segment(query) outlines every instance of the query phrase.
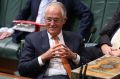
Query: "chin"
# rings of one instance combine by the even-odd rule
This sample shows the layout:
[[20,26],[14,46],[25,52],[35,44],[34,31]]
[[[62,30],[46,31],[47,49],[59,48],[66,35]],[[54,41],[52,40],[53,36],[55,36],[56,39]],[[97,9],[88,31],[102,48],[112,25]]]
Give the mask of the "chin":
[[49,33],[53,35],[57,33],[54,31],[49,31]]

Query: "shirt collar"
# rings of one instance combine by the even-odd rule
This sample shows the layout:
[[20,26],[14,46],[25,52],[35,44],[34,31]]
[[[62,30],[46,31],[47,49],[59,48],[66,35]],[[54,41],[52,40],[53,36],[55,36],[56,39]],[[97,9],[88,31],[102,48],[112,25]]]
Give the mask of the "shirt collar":
[[[62,32],[62,30],[58,35],[59,40],[61,37],[63,37]],[[53,38],[52,37],[48,31],[47,34],[48,32],[48,36],[49,40]]]

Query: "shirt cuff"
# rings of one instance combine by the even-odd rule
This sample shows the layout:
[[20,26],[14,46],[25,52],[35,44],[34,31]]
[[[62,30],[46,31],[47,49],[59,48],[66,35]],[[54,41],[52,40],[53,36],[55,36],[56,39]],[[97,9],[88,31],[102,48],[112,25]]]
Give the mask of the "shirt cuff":
[[77,53],[77,58],[72,60],[74,61],[72,62],[76,62],[74,63],[79,64],[80,58],[80,57]]
[[2,27],[1,29],[0,27],[0,32],[7,32],[8,31],[8,27]]
[[12,28],[10,28],[6,31],[13,34],[14,33],[14,29]]
[[14,33],[14,29],[13,28],[3,27],[1,29],[0,27],[0,32],[5,32]]
[[40,65],[41,66],[45,65],[44,64],[42,61],[41,56],[38,57],[38,62]]

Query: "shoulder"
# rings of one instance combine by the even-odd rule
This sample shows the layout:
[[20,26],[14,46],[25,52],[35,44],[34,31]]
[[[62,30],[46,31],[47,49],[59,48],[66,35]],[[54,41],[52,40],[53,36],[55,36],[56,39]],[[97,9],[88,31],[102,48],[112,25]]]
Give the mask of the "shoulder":
[[26,39],[35,39],[42,38],[43,34],[44,35],[48,33],[45,31],[41,31],[37,32],[33,32],[26,36]]
[[65,31],[63,31],[63,35],[67,36],[74,39],[82,39],[82,37],[81,36],[77,34],[77,32]]

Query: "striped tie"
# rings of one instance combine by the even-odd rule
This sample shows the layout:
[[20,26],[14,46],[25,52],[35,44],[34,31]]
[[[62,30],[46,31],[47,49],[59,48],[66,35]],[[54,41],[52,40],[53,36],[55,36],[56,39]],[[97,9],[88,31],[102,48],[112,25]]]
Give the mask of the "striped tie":
[[[70,79],[71,77],[71,69],[70,65],[67,60],[67,59],[62,57],[62,59],[61,57],[62,63],[66,71],[68,76],[69,76]],[[54,37],[55,43],[55,45],[58,45],[59,43],[59,38],[58,37]]]

